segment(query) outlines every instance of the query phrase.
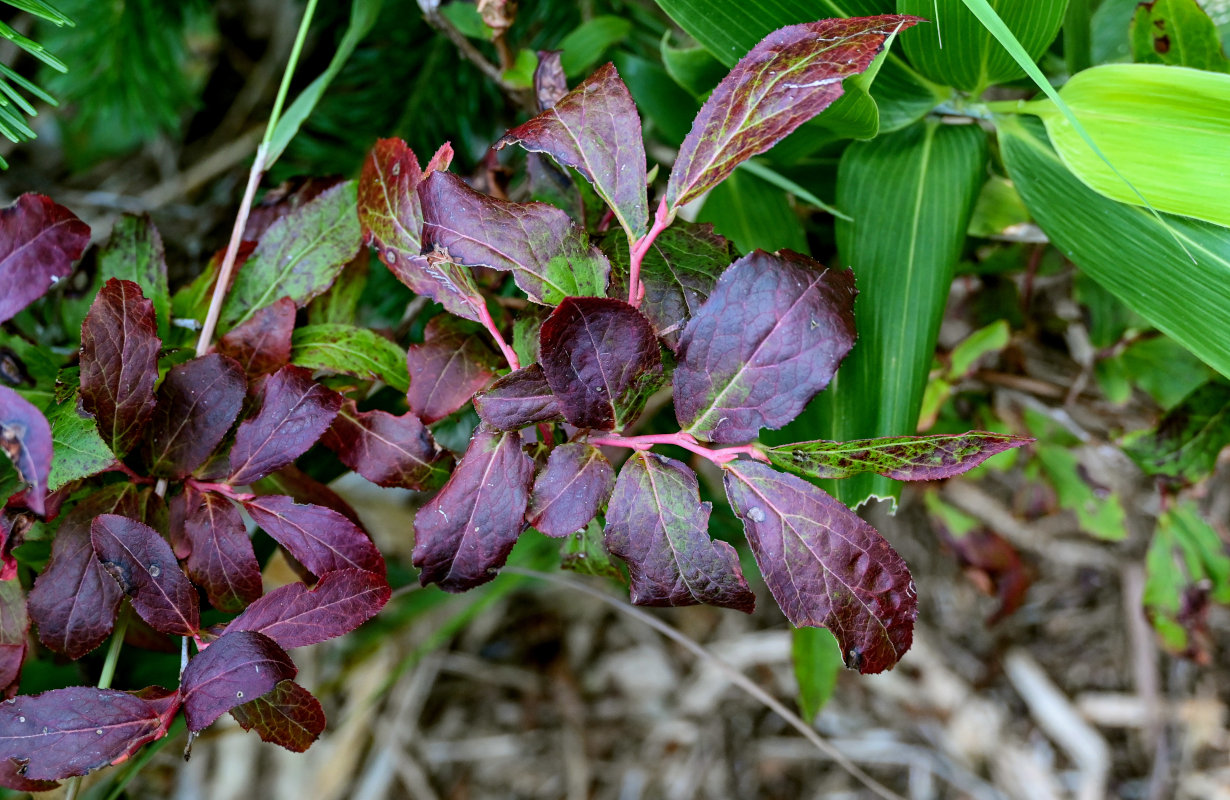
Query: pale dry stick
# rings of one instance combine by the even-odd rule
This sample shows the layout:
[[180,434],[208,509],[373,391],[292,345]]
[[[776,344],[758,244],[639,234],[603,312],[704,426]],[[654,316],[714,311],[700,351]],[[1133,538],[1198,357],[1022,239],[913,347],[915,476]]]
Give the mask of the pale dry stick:
[[733,684],[776,713],[800,733],[823,754],[878,796],[887,800],[907,800],[874,779],[823,738],[796,714],[743,674],[715,656],[694,640],[651,615],[589,586],[560,576],[520,567],[504,567],[503,572],[535,578],[584,593],[645,624],[688,650],[705,662],[720,670]]

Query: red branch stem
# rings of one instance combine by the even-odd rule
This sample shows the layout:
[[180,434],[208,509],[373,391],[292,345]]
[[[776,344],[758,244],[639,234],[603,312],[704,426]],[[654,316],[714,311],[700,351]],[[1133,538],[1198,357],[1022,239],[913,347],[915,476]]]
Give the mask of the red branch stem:
[[741,445],[721,448],[710,448],[703,445],[693,436],[684,431],[670,434],[651,434],[625,437],[615,434],[597,437],[591,436],[587,440],[591,445],[625,447],[637,450],[647,450],[657,444],[678,446],[697,454],[718,465],[726,464],[741,455],[746,455],[756,460],[767,462],[769,458],[754,444]]
[[519,360],[515,352],[505,341],[484,302],[474,303],[479,314],[481,322],[494,338],[512,370],[520,369]]
[[644,289],[640,282],[640,272],[642,263],[647,253],[659,234],[673,222],[674,214],[669,211],[664,197],[660,203],[655,214],[653,225],[647,233],[635,242],[631,249],[630,256],[629,283],[629,304],[637,308],[643,297]]
[[237,492],[231,485],[221,483],[200,481],[189,478],[186,483],[196,490],[201,492],[210,491],[217,493],[236,501],[241,502],[253,499],[256,495],[252,493]]

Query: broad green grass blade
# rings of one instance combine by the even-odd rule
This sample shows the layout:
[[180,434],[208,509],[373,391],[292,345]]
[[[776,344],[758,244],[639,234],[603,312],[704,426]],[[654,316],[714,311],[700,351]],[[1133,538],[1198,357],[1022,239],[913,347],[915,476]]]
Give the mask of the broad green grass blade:
[[[978,95],[989,86],[1022,77],[1025,73],[1009,52],[999,45],[991,33],[966,6],[963,0],[897,0],[897,13],[921,16],[932,20],[932,25],[921,24],[901,34],[901,44],[916,69],[929,79]],[[1068,0],[989,0],[992,6],[1023,47],[1031,63],[1037,60],[1055,38],[1062,23]]]
[[718,233],[733,241],[738,250],[745,253],[757,248],[773,251],[784,248],[807,253],[807,243],[803,228],[785,193],[751,173],[740,169],[710,192],[697,216],[697,222],[711,222]]
[[757,160],[753,159],[743,163],[740,168],[789,193],[797,198],[817,207],[835,217],[846,220],[852,219],[832,205],[826,203],[810,191]]
[[[1144,209],[1110,200],[1088,188],[1069,171],[1049,143],[1041,123],[1027,118],[998,118],[1000,148],[1010,175],[1035,219],[1057,247],[1083,271],[1128,306],[1223,375],[1230,376],[1230,230],[1204,222],[1166,215],[1161,221]],[[1176,236],[1195,260],[1190,260],[1173,245]]]
[[[986,174],[987,136],[978,126],[949,126],[930,120],[868,142],[852,144],[843,155],[838,172],[837,205],[854,219],[850,222],[838,221],[836,228],[841,265],[853,268],[859,293],[854,310],[859,339],[828,388],[792,425],[763,437],[772,444],[815,439],[843,440],[915,434],[920,406],[951,281],[965,239],[972,208]],[[879,476],[865,474],[827,485],[847,505],[858,505],[870,496],[895,497],[900,484]]]
[[798,685],[798,704],[802,718],[811,723],[833,693],[837,679],[844,666],[840,645],[828,629],[803,627],[792,631],[792,656],[795,675]]
[[[1086,146],[1079,132],[1048,100],[1028,104],[1025,109],[1042,117],[1052,144],[1066,165],[1085,185],[1116,201],[1144,206],[1139,195],[1143,194],[1154,209],[1230,226],[1230,75],[1155,64],[1116,64],[1092,68],[1073,77],[1059,92],[1106,157],[1119,168],[1115,172]],[[1134,193],[1124,179],[1140,191]]]

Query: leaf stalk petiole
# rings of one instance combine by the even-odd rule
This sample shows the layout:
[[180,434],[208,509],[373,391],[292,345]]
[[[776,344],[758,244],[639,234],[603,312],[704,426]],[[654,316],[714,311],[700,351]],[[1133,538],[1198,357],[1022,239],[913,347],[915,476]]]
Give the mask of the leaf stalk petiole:
[[644,288],[640,282],[640,272],[642,263],[647,253],[659,234],[673,222],[675,215],[674,211],[669,210],[664,197],[660,202],[654,217],[654,222],[650,230],[633,245],[630,254],[629,283],[629,304],[638,308],[644,294]]
[[650,434],[626,437],[615,434],[597,437],[590,436],[587,440],[591,445],[625,447],[640,451],[648,450],[654,445],[672,445],[681,447],[699,455],[720,466],[734,460],[741,455],[746,455],[756,460],[768,463],[768,458],[756,444],[750,444],[719,448],[710,448],[703,445],[692,435],[683,431],[671,434]]

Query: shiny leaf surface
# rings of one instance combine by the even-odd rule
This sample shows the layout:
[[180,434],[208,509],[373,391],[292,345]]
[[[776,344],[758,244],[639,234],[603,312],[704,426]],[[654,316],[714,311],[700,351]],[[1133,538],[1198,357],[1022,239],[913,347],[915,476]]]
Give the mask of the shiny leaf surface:
[[391,590],[383,576],[357,569],[342,569],[325,573],[317,585],[309,590],[304,583],[292,583],[275,590],[257,600],[226,627],[228,633],[245,630],[259,632],[271,638],[281,647],[287,650],[319,643],[352,631],[379,612],[389,600]]
[[241,423],[236,432],[234,445],[230,453],[231,475],[228,482],[238,485],[249,484],[291,463],[310,448],[330,426],[342,403],[341,396],[315,382],[307,369],[287,365],[268,378],[262,388],[260,411],[253,417]]
[[157,631],[173,635],[193,636],[199,628],[199,606],[196,591],[181,570],[170,545],[153,529],[141,522],[115,514],[105,514],[94,518],[90,526],[92,545],[102,566],[129,598],[133,608],[141,618]]
[[240,412],[248,388],[242,367],[234,359],[212,353],[175,366],[168,371],[156,394],[157,404],[150,420],[148,433],[150,469],[153,474],[178,480],[184,478],[204,463],[221,442]]
[[189,661],[182,677],[183,708],[190,732],[196,733],[207,727],[226,711],[268,693],[281,681],[293,678],[298,671],[289,656],[268,637],[252,631],[227,632]]
[[568,443],[556,447],[551,451],[547,465],[535,480],[526,518],[530,525],[548,536],[562,537],[582,530],[608,500],[615,485],[615,473],[610,463],[598,448],[584,443]]

